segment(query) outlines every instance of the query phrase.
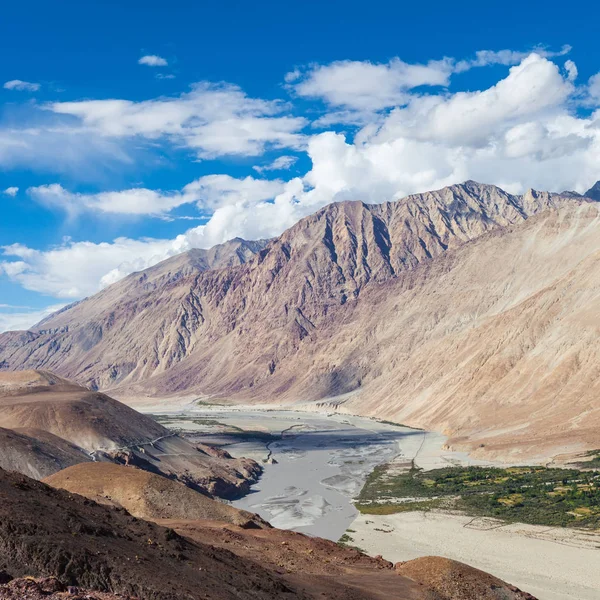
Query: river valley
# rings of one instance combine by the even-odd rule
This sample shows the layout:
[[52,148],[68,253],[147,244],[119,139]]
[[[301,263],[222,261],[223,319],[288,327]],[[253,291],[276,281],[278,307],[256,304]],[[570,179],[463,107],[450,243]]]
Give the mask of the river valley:
[[346,540],[373,555],[380,554],[391,561],[403,561],[426,555],[439,555],[465,561],[535,593],[540,600],[595,600],[599,588],[600,534],[564,528],[541,527],[503,523],[434,511],[429,513],[413,512],[385,516],[359,514],[351,501],[360,491],[367,477],[377,465],[390,462],[399,467],[414,465],[425,470],[447,466],[486,465],[463,454],[444,450],[445,436],[366,418],[334,413],[303,412],[291,410],[182,404],[165,413],[164,406],[146,407],[162,424],[184,433],[190,440],[222,447],[234,456],[252,457],[263,465],[264,474],[249,494],[233,503],[236,507],[256,512],[275,526],[335,540],[346,534]]

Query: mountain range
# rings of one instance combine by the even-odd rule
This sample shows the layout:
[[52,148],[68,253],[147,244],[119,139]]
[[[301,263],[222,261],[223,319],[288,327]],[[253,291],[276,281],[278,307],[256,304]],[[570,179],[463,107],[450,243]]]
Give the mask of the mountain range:
[[109,390],[116,398],[189,395],[246,402],[311,404],[438,430],[450,435],[449,445],[487,456],[553,457],[600,447],[600,404],[597,400],[599,344],[597,318],[600,295],[600,183],[584,195],[533,191],[515,196],[495,186],[468,182],[374,206],[357,201],[334,203],[305,218],[274,240],[252,242],[236,239],[207,251],[193,250],[129,276],[94,295],[59,311],[28,331],[0,334],[0,369],[48,369],[96,390]]

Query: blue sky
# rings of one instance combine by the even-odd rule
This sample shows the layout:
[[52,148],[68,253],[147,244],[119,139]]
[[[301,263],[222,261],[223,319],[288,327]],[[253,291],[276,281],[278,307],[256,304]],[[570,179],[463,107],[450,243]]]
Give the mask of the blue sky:
[[238,235],[251,238],[275,236],[299,219],[331,201],[349,199],[380,202],[472,178],[502,186],[516,194],[529,187],[585,192],[600,176],[600,66],[596,27],[600,10],[589,2],[586,12],[547,2],[458,3],[326,2],[281,3],[276,2],[66,2],[26,2],[3,5],[0,27],[0,45],[4,58],[0,72],[0,330],[30,326],[50,310],[91,294],[127,274],[191,247],[207,247]]

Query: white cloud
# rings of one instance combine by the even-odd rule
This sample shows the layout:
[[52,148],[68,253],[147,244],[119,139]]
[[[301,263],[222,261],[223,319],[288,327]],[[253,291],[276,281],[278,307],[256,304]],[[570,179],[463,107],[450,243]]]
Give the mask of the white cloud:
[[544,48],[537,48],[531,51],[525,52],[506,49],[498,51],[493,51],[487,50],[477,51],[474,58],[456,62],[454,69],[455,72],[460,73],[474,68],[495,65],[513,66],[521,62],[531,54],[534,53],[544,58],[554,58],[563,56],[567,54],[571,51],[571,46],[565,45],[558,51],[550,51]]
[[137,137],[156,140],[166,136],[174,142],[195,150],[200,158],[212,158],[223,155],[260,155],[267,147],[282,148],[302,148],[305,139],[299,132],[307,123],[307,119],[281,114],[290,107],[280,101],[272,101],[250,98],[237,86],[203,82],[194,85],[191,92],[172,98],[162,98],[138,102],[116,99],[53,103],[48,108],[56,113],[71,115],[78,118],[84,126],[103,136],[116,138]]
[[24,81],[16,79],[4,83],[3,88],[8,90],[23,91],[28,91],[32,92],[40,90],[41,84]]
[[113,191],[90,194],[72,193],[58,184],[52,184],[28,188],[27,192],[34,200],[43,205],[52,208],[58,208],[65,211],[71,216],[75,216],[85,211],[126,215],[142,215],[161,216],[166,214],[173,209],[194,200],[178,192],[163,193],[159,191],[142,188],[137,188],[120,191]]
[[192,198],[196,201],[198,208],[205,210],[214,210],[221,207],[234,204],[244,204],[253,205],[260,202],[273,199],[284,190],[284,182],[276,180],[255,179],[249,176],[243,179],[237,179],[227,175],[207,175],[185,186],[183,191],[185,196]]
[[0,272],[8,276],[11,280],[20,284],[26,289],[61,298],[75,299],[94,293],[100,289],[102,279],[107,273],[125,263],[130,265],[131,271],[151,265],[188,248],[185,244],[179,245],[178,240],[138,239],[119,238],[111,242],[96,243],[67,241],[62,244],[47,251],[38,251],[19,244],[4,247],[3,252],[6,257],[20,259],[13,261],[6,260],[0,263]]
[[[448,57],[423,64],[409,64],[396,57],[386,63],[374,63],[367,61],[338,61],[325,65],[312,65],[303,71],[297,69],[285,75],[286,86],[298,96],[323,100],[332,109],[315,122],[316,126],[325,127],[338,123],[364,125],[377,119],[374,112],[407,105],[417,96],[413,89],[421,87],[448,87],[453,74],[467,71],[474,68],[495,65],[511,66],[519,64],[530,56],[531,52],[519,52],[511,50],[489,51],[477,51],[475,58],[459,61]],[[543,49],[536,50],[535,54],[543,58],[563,56],[572,49],[565,45],[560,51],[554,52]],[[575,65],[571,60],[565,64],[571,81],[575,79],[577,72]]]
[[8,196],[15,197],[18,193],[20,188],[13,186],[10,187],[6,188],[3,193]]
[[297,162],[298,158],[294,156],[284,155],[278,157],[270,163],[266,165],[262,166],[254,166],[253,169],[259,173],[270,171],[281,170],[288,170]]
[[[352,140],[330,130],[303,140],[313,168],[301,178],[294,178],[287,182],[214,175],[205,176],[176,191],[165,192],[142,189],[82,195],[72,193],[57,185],[37,188],[47,202],[101,212],[137,214],[164,214],[181,203],[193,203],[210,217],[208,223],[192,228],[174,239],[119,239],[101,244],[68,241],[44,252],[23,246],[5,247],[6,258],[0,268],[7,277],[29,289],[63,298],[80,298],[132,272],[193,247],[208,247],[234,237],[257,238],[272,237],[329,202],[348,199],[379,202],[471,179],[496,184],[517,193],[527,188],[586,191],[598,178],[600,153],[600,75],[591,79],[586,90],[594,109],[591,114],[579,115],[573,110],[580,91],[573,84],[575,64],[563,69],[548,58],[534,53],[511,68],[503,79],[486,89],[469,92],[411,95],[405,105],[372,118]],[[227,87],[215,89],[208,87],[177,98],[135,103],[120,101],[70,104],[66,112],[77,115],[83,126],[113,136],[139,135],[155,140],[167,131],[178,140],[187,139],[204,126],[192,114],[217,123],[228,113],[235,118],[276,119],[285,114],[283,105],[247,98],[241,91]],[[494,57],[496,61],[513,59]]]
[[588,87],[587,91],[588,95],[588,102],[594,105],[600,104],[600,72],[591,77],[588,82]]
[[568,75],[568,79],[570,82],[574,82],[577,78],[578,74],[578,70],[576,64],[571,60],[567,60],[564,65]]
[[94,194],[74,193],[67,190],[59,184],[51,184],[28,188],[27,193],[32,199],[44,206],[64,210],[71,218],[87,211],[117,215],[141,215],[166,217],[170,211],[180,206],[193,203],[202,211],[211,211],[225,205],[243,202],[253,203],[272,199],[283,190],[283,181],[256,179],[249,176],[239,180],[228,175],[207,175],[188,184],[180,191],[160,191],[143,188],[136,188],[117,191],[107,191]]
[[35,171],[58,173],[65,173],[76,176],[80,180],[103,179],[118,166],[133,165],[135,154],[140,153],[131,144],[92,134],[85,128],[58,122],[45,122],[31,127],[0,127],[0,166],[6,169],[20,168]]
[[[7,331],[15,331],[28,329],[46,317],[64,307],[66,304],[55,304],[45,308],[36,310],[32,309],[21,312],[4,312],[0,311],[0,333]],[[0,309],[11,308],[16,308],[6,305],[0,305]],[[28,308],[26,307],[15,307],[18,308]]]
[[406,63],[398,58],[394,58],[388,63],[383,64],[364,61],[339,61],[326,65],[314,65],[301,75],[297,70],[286,75],[286,81],[293,82],[293,89],[298,96],[323,99],[331,106],[363,111],[374,111],[403,104],[408,100],[408,90],[420,86],[447,86],[452,72],[452,61],[448,59],[433,61],[423,65]]
[[162,57],[155,55],[145,55],[138,60],[138,64],[153,67],[163,67],[168,66],[168,61]]
[[545,58],[533,54],[511,69],[508,76],[489,89],[477,92],[459,92],[449,97],[435,96],[420,97],[412,100],[406,108],[393,110],[376,137],[381,141],[403,137],[442,144],[447,143],[463,146],[481,146],[490,144],[490,136],[496,137],[499,131],[505,131],[516,124],[533,120],[539,122],[549,115],[564,112],[564,103],[574,90],[572,84],[563,78],[557,66]]

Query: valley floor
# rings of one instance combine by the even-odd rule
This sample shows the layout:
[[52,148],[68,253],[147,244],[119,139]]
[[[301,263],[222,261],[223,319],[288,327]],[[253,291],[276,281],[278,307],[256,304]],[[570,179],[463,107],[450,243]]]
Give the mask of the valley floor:
[[600,596],[600,534],[579,530],[518,524],[506,524],[486,518],[478,518],[431,511],[399,513],[385,516],[360,514],[349,528],[350,543],[373,555],[379,554],[392,562],[405,561],[424,556],[437,555],[461,561],[507,580],[543,600],[598,600]]
[[[475,518],[435,510],[384,515],[359,514],[352,503],[368,475],[376,465],[392,460],[397,465],[415,466],[427,470],[450,466],[492,465],[460,453],[444,450],[446,438],[440,434],[411,429],[354,416],[250,407],[230,407],[189,404],[175,406],[166,414],[164,404],[158,418],[167,426],[186,430],[200,441],[223,446],[235,456],[248,456],[258,460],[275,459],[275,464],[264,463],[265,472],[251,493],[234,504],[239,507],[258,513],[276,526],[337,540],[347,528],[346,541],[373,556],[380,555],[393,562],[404,561],[423,556],[436,555],[462,561],[506,580],[544,600],[598,600],[600,596],[600,534],[582,530],[505,523],[482,517]],[[145,407],[156,414],[160,406]]]

